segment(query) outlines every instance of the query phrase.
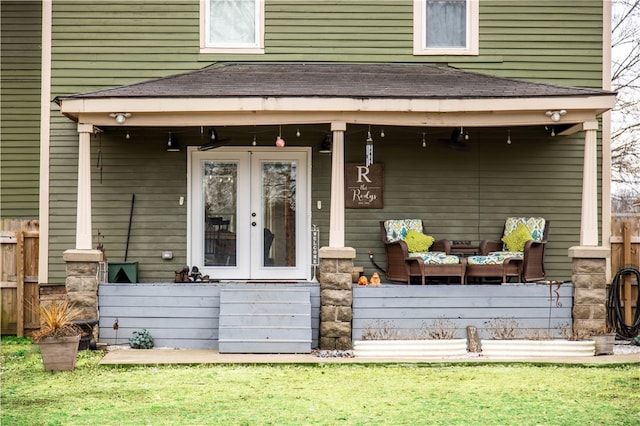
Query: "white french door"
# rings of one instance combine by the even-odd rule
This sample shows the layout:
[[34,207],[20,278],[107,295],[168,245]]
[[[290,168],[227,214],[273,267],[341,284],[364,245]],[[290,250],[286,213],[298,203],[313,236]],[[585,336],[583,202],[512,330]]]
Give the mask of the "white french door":
[[206,152],[192,151],[190,155],[190,255],[191,265],[198,266],[202,273],[217,279],[308,279],[310,275],[310,228],[309,207],[310,203],[309,150],[304,148],[270,149],[241,149],[228,147]]

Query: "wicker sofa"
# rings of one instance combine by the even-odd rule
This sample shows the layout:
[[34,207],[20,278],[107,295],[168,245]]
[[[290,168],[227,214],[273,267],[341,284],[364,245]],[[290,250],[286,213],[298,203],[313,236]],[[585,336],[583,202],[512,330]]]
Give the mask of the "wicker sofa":
[[453,276],[459,279],[460,283],[465,283],[466,258],[451,255],[451,240],[436,240],[426,252],[410,252],[405,238],[410,230],[427,235],[425,224],[421,219],[397,219],[380,221],[381,237],[385,248],[386,258],[386,278],[391,281],[405,282],[410,285],[412,277],[419,277],[421,283],[425,284],[426,280],[433,277],[446,277],[448,282]]

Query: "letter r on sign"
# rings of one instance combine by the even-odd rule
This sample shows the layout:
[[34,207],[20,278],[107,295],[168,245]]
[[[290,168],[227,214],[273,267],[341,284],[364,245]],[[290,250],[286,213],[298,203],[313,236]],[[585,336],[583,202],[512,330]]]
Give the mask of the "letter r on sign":
[[358,184],[359,183],[363,182],[363,180],[369,183],[371,183],[371,181],[368,177],[369,169],[367,166],[357,166],[358,175],[357,180]]

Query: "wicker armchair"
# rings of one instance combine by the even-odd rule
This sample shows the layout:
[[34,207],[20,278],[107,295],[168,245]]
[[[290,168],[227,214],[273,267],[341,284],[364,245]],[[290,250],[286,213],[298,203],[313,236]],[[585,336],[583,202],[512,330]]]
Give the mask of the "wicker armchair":
[[485,240],[480,242],[479,248],[480,256],[473,256],[469,258],[468,277],[484,277],[499,276],[497,269],[491,265],[478,264],[482,257],[495,257],[504,259],[501,272],[504,282],[511,276],[517,277],[525,282],[541,280],[545,278],[544,257],[550,221],[540,217],[508,217],[503,227],[502,238],[512,232],[519,223],[524,223],[533,238],[525,243],[523,252],[516,253],[507,251],[502,240]]
[[412,277],[420,277],[421,283],[425,284],[425,279],[429,277],[459,277],[462,284],[464,279],[466,260],[449,254],[451,250],[451,240],[438,240],[434,242],[428,253],[410,253],[407,244],[403,239],[403,235],[393,235],[385,225],[392,222],[402,223],[405,230],[411,228],[426,235],[426,228],[423,221],[418,219],[405,219],[401,220],[380,221],[381,237],[385,248],[386,258],[386,278],[391,281],[410,283]]

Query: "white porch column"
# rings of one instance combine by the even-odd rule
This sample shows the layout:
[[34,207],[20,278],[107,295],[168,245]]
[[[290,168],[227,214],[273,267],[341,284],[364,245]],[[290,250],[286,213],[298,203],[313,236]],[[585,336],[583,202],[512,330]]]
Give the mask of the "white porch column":
[[344,133],[346,130],[346,122],[331,122],[331,129],[333,133],[332,156],[331,191],[330,200],[330,215],[329,238],[329,247],[338,248],[344,247],[345,209],[344,202]]
[[78,124],[79,141],[78,164],[77,201],[76,249],[84,250],[88,250],[92,249],[91,187],[91,168],[90,147],[91,139],[94,129],[92,125],[88,124]]
[[597,196],[597,136],[598,122],[584,122],[585,139],[582,193],[581,223],[580,240],[580,246],[598,246],[598,224],[597,209],[598,205]]

